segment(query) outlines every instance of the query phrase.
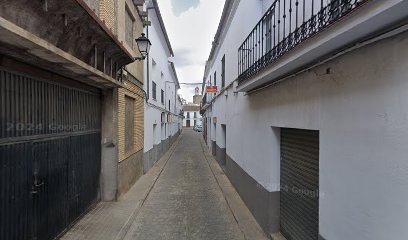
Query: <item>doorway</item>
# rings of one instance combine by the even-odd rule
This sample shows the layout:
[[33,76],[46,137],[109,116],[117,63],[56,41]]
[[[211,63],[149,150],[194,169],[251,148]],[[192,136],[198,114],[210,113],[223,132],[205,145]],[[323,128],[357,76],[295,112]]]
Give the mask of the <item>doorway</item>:
[[287,239],[300,240],[318,240],[319,214],[319,131],[283,128],[281,130],[281,174],[280,179],[281,183],[280,202],[280,228],[282,233]]

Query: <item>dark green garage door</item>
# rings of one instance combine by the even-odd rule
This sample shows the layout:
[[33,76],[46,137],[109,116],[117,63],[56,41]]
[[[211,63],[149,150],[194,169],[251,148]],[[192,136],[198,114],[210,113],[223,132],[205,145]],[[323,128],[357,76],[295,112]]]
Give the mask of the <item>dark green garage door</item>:
[[20,240],[32,239],[45,240],[52,239],[65,229],[97,200],[99,183],[101,153],[100,146],[100,95],[97,89],[89,88],[85,91],[76,84],[67,79],[61,80],[59,84],[55,83],[57,76],[50,74],[41,74],[45,78],[34,77],[0,68],[0,240]]
[[281,233],[289,240],[318,240],[319,212],[319,132],[315,131],[295,129],[281,129],[281,224]]

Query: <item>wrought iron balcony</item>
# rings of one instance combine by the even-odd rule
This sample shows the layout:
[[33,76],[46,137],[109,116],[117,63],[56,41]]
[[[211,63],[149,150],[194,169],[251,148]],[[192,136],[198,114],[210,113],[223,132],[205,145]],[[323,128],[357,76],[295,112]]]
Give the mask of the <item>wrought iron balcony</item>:
[[274,62],[295,47],[314,35],[340,19],[370,0],[275,0],[249,35],[238,49],[238,61],[239,81],[242,82]]

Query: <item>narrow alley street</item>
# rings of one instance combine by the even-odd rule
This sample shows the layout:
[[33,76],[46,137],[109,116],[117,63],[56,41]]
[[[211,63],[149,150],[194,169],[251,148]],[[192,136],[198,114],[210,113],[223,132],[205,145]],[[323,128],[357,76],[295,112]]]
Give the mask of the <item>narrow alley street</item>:
[[202,135],[189,129],[185,129],[178,140],[155,166],[150,172],[143,176],[127,194],[118,202],[110,203],[101,203],[74,226],[62,239],[66,240],[77,239],[136,239],[140,240],[169,239],[210,239],[214,240],[231,239],[267,239],[263,232],[230,183],[217,163],[203,146]]
[[408,240],[408,44],[408,0],[108,0],[0,0],[0,240],[334,240],[355,239],[360,240]]

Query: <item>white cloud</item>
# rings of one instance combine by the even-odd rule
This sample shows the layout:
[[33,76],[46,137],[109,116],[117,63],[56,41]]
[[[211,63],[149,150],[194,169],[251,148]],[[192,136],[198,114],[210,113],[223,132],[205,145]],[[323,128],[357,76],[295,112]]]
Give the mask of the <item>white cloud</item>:
[[194,8],[198,6],[200,2],[200,0],[171,0],[172,2],[173,9],[172,9],[175,15],[178,16],[182,13],[193,7]]
[[[205,62],[209,55],[211,49],[211,45],[214,37],[221,17],[222,11],[225,1],[221,0],[201,0],[199,5],[195,8],[191,8],[177,16],[172,9],[172,5],[170,0],[158,0],[158,2],[175,55],[174,60],[180,82],[194,82],[201,83],[204,74]],[[195,86],[190,86],[182,85],[181,96],[191,102]],[[196,85],[201,88],[202,85]],[[178,58],[178,53],[181,56]]]

